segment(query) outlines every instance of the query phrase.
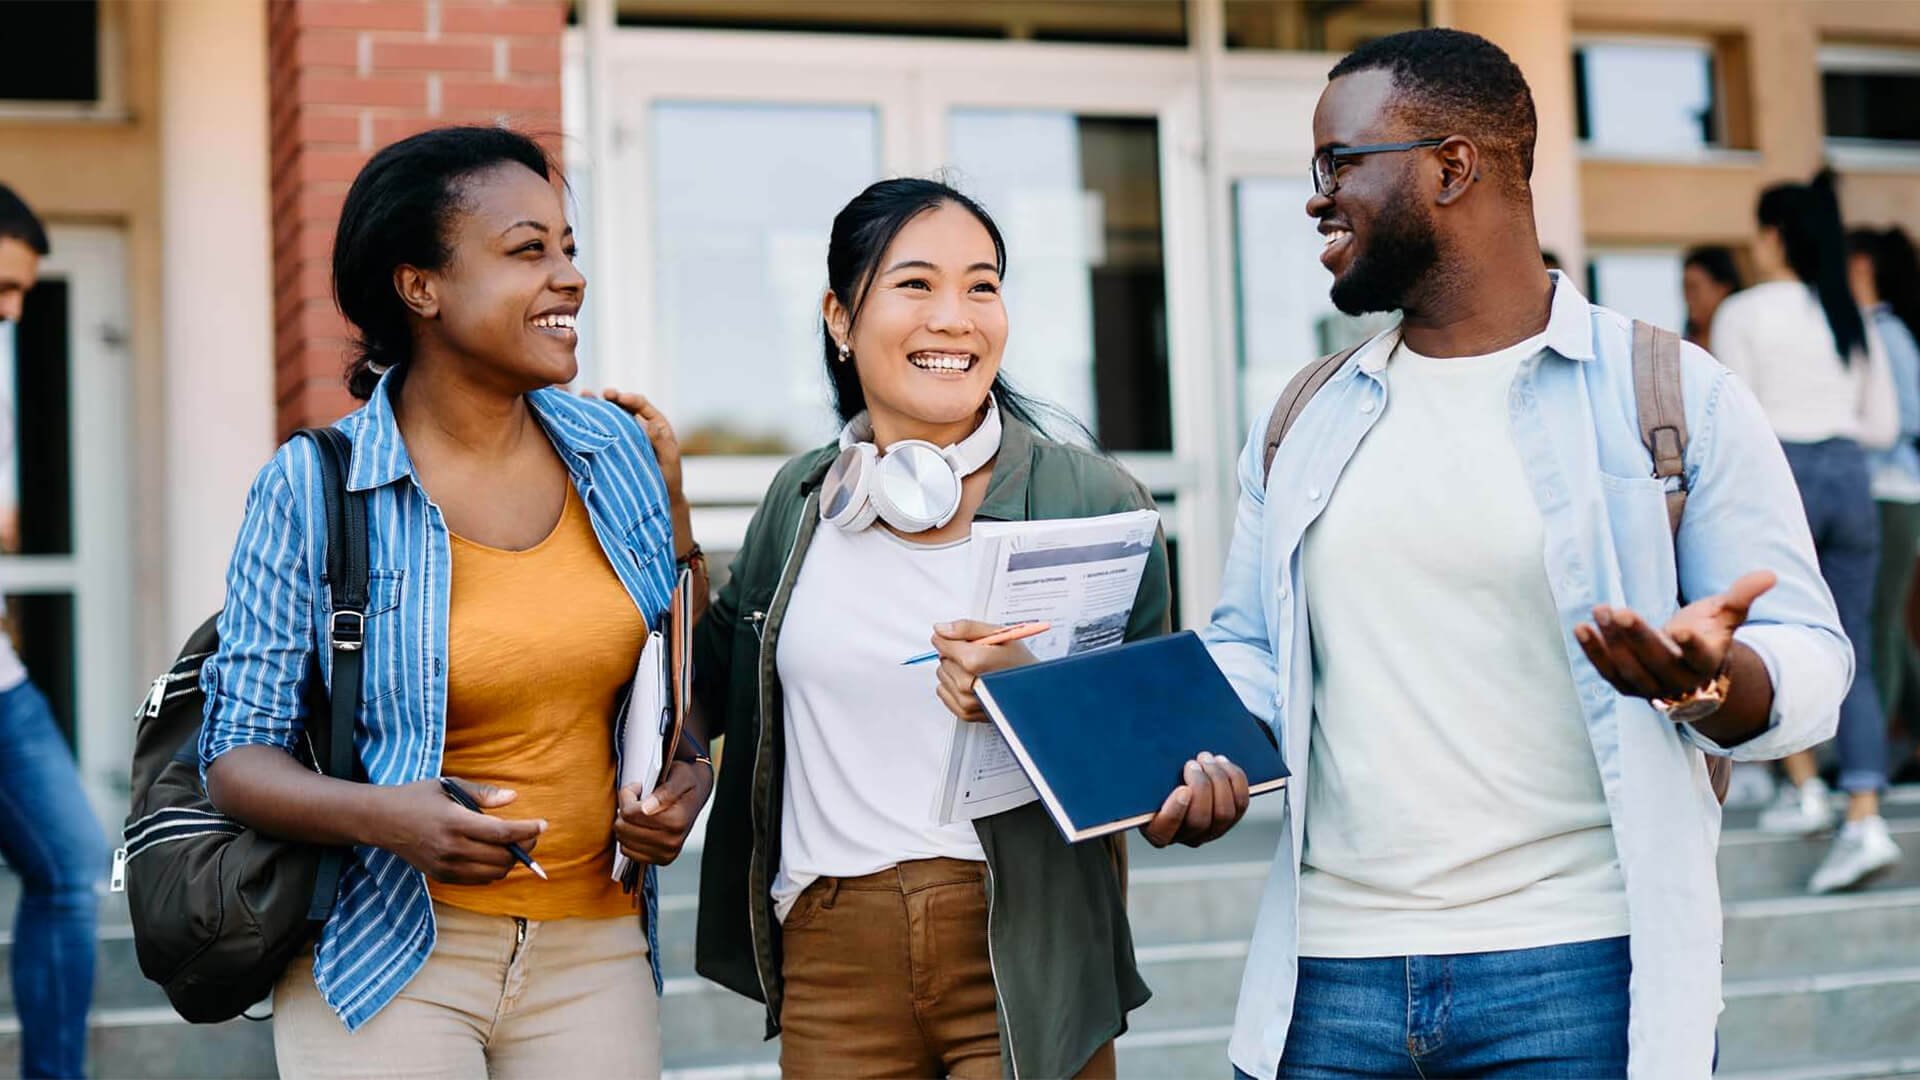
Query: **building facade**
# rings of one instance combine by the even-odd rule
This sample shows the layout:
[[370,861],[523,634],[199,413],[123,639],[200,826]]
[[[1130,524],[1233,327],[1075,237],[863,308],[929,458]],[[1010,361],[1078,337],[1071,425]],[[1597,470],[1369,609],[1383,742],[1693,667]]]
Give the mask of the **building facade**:
[[1530,76],[1541,119],[1534,190],[1542,239],[1608,303],[1660,323],[1679,317],[1679,252],[1699,242],[1746,244],[1760,188],[1835,165],[1851,221],[1920,230],[1920,139],[1909,102],[1920,99],[1920,7],[1897,0],[1431,0],[987,0],[965,5],[884,5],[840,0],[31,0],[0,7],[0,20],[34,18],[83,44],[0,76],[0,175],[53,223],[55,252],[4,379],[22,436],[15,476],[24,550],[0,557],[0,580],[31,667],[55,698],[107,820],[119,819],[133,705],[147,676],[220,600],[222,574],[249,480],[280,437],[345,412],[346,330],[330,302],[329,247],[341,197],[372,150],[440,122],[507,122],[547,136],[566,162],[590,282],[580,382],[642,389],[668,409],[693,455],[686,471],[703,543],[724,552],[784,455],[832,437],[816,318],[830,217],[861,186],[884,175],[945,173],[994,212],[1009,241],[1007,371],[1017,384],[1079,415],[1160,497],[1174,546],[1180,619],[1197,624],[1210,606],[1231,523],[1233,457],[1247,429],[1296,367],[1366,329],[1332,311],[1305,205],[1311,108],[1337,55],[1368,38],[1425,24],[1471,28],[1506,46]]

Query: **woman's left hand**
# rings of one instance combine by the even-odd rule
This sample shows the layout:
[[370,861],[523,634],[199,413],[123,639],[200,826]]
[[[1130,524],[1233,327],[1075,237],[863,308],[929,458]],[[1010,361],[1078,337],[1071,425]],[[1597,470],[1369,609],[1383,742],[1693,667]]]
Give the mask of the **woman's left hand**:
[[985,722],[989,718],[974,692],[974,684],[978,677],[995,671],[1035,663],[1036,659],[1023,643],[1017,642],[1001,645],[979,645],[974,642],[1004,628],[995,625],[968,620],[938,624],[931,642],[939,656],[937,696],[957,718],[973,722]]
[[644,429],[652,445],[671,499],[675,505],[685,504],[681,451],[671,423],[664,414],[643,395],[607,387],[597,395],[591,391],[581,391],[583,397],[602,397],[629,413]]
[[711,792],[714,780],[712,768],[703,762],[675,760],[665,779],[648,797],[640,798],[638,785],[629,785],[618,790],[614,835],[621,851],[634,861],[659,866],[670,865],[681,852],[688,834]]

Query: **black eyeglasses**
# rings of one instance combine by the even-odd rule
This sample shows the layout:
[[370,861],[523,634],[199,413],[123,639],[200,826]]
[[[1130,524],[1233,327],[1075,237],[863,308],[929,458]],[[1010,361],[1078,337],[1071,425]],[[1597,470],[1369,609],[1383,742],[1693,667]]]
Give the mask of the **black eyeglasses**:
[[1338,184],[1336,173],[1337,164],[1343,159],[1379,153],[1396,152],[1439,146],[1444,142],[1445,138],[1431,138],[1416,141],[1334,148],[1320,151],[1313,156],[1310,172],[1316,193],[1322,197],[1330,196],[1337,190]]

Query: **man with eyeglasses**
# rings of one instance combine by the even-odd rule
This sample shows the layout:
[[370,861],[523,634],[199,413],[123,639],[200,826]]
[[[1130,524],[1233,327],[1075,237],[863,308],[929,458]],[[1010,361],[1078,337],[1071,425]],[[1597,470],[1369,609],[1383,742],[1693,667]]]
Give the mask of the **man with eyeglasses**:
[[[1749,390],[1701,350],[1686,345],[1678,361],[1688,439],[1673,481],[1658,480],[1637,419],[1631,322],[1585,300],[1566,276],[1543,266],[1529,190],[1536,121],[1529,87],[1506,53],[1474,34],[1431,28],[1370,42],[1335,65],[1315,113],[1310,215],[1319,221],[1335,305],[1349,313],[1401,311],[1402,321],[1343,358],[1296,416],[1268,470],[1262,424],[1241,457],[1238,518],[1219,605],[1203,635],[1245,702],[1274,725],[1293,770],[1285,834],[1254,931],[1230,1053],[1240,1075],[1298,1077],[1431,1075],[1706,1077],[1711,1069],[1720,992],[1720,914],[1714,864],[1720,813],[1702,753],[1764,761],[1827,739],[1852,672],[1851,653],[1823,584],[1788,464]],[[1670,533],[1668,501],[1689,491],[1678,535]]]

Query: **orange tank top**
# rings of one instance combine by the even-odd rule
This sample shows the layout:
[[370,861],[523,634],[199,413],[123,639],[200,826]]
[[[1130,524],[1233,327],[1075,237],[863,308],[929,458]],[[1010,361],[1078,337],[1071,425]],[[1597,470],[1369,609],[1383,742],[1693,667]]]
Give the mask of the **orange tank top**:
[[518,797],[490,814],[514,819],[545,818],[549,824],[532,855],[552,879],[544,882],[517,864],[504,879],[481,887],[430,882],[432,898],[467,911],[540,920],[628,915],[636,902],[611,879],[616,775],[612,718],[619,694],[635,673],[647,626],[599,545],[586,509],[570,483],[560,520],[547,538],[523,552],[495,549],[453,535],[446,729],[441,775],[511,787]]

